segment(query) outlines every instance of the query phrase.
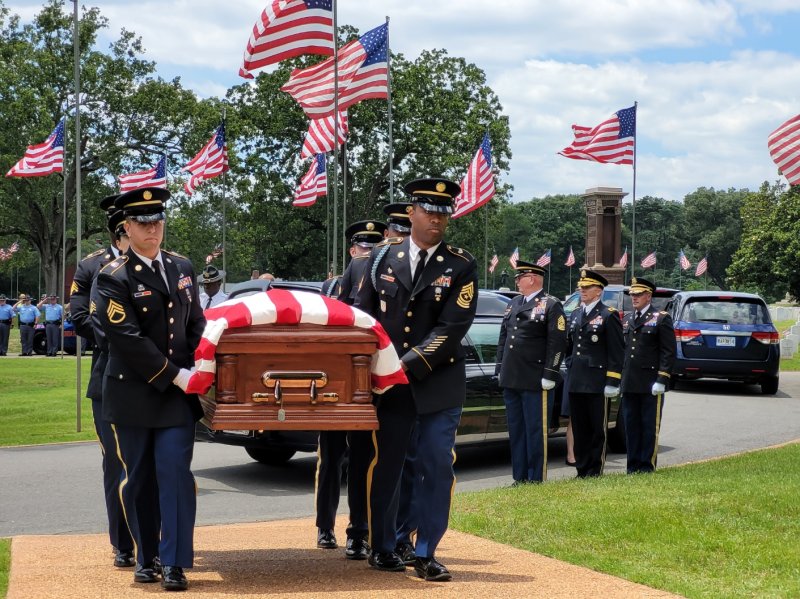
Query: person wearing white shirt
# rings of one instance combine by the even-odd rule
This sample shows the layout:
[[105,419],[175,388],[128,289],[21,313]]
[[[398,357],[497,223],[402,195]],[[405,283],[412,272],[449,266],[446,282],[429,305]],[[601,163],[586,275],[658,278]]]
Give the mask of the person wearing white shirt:
[[228,296],[222,290],[222,283],[224,278],[225,272],[216,268],[212,265],[207,265],[203,271],[200,280],[204,289],[199,296],[201,306],[204,310],[217,305],[226,300]]

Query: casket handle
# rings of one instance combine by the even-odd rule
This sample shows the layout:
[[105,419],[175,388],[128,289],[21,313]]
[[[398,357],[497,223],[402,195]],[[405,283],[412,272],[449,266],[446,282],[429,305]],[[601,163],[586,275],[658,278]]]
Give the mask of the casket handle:
[[266,388],[270,389],[276,386],[280,381],[280,386],[287,388],[308,388],[313,381],[316,388],[322,388],[326,386],[328,382],[328,375],[323,371],[265,371],[261,377],[262,383]]

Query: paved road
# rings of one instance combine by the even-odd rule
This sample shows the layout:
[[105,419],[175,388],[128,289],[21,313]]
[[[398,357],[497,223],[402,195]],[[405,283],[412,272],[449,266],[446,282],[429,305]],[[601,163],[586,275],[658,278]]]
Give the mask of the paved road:
[[[679,390],[668,394],[663,420],[659,465],[673,465],[763,447],[800,438],[800,372],[782,375],[780,392],[775,396],[760,396],[757,387],[746,387],[738,384],[704,381],[682,385]],[[99,532],[105,529],[100,476],[100,449],[94,442],[21,448],[0,448],[0,537],[27,534]],[[284,467],[270,467],[253,462],[241,448],[200,443],[196,447],[193,468],[199,487],[198,524],[256,521],[311,516],[314,512],[313,501],[316,457],[308,453],[294,458]],[[457,464],[457,492],[509,485],[511,481],[508,450],[498,449],[460,452]],[[564,440],[555,438],[550,445],[549,475],[551,479],[574,476],[574,469],[564,466]],[[625,455],[609,454],[606,472],[624,472]]]

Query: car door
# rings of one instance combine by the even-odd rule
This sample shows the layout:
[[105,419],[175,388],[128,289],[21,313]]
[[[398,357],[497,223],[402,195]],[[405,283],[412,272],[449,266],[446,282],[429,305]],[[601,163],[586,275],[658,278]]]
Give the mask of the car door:
[[457,444],[468,444],[481,443],[486,440],[494,407],[494,396],[497,385],[494,375],[494,361],[496,352],[500,318],[493,319],[476,319],[462,342],[466,356],[466,370],[467,378],[465,402],[457,437]]

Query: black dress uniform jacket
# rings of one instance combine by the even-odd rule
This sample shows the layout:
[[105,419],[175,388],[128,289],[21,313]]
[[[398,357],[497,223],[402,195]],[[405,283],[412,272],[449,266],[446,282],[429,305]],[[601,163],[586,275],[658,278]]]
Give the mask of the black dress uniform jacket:
[[541,378],[553,381],[559,381],[559,367],[567,347],[567,334],[566,319],[561,302],[554,297],[540,291],[529,301],[525,301],[525,297],[521,295],[514,297],[505,312],[499,338],[496,369],[500,387],[514,389],[541,390]]
[[130,251],[108,264],[99,273],[96,285],[96,311],[109,345],[109,360],[105,372],[103,414],[105,419],[117,424],[155,428],[179,426],[203,416],[197,395],[188,395],[171,382],[182,368],[190,368],[194,365],[193,353],[201,338],[206,322],[198,298],[195,271],[187,258],[165,251],[160,252],[169,287],[165,287],[164,280]]
[[633,311],[625,317],[623,325],[626,343],[622,383],[622,393],[650,394],[653,383],[658,382],[667,386],[676,354],[676,341],[671,317],[667,312],[654,310],[652,305],[637,320]]
[[364,275],[367,271],[370,255],[366,254],[361,256],[357,256],[353,258],[343,274],[340,283],[339,299],[349,305],[353,305],[358,291],[359,285],[364,278]]
[[92,356],[92,371],[86,394],[90,398],[96,401],[102,400],[102,380],[107,360],[107,345],[101,331],[99,336],[92,320],[91,295],[92,285],[101,268],[114,259],[114,251],[110,248],[101,249],[85,257],[78,266],[72,282],[70,297],[70,307],[71,319],[79,336],[95,341],[95,349]]
[[409,238],[401,240],[393,238],[374,248],[368,262],[368,267],[356,296],[356,306],[374,316],[384,327],[406,367],[418,414],[426,414],[462,405],[466,392],[464,353],[461,342],[474,319],[478,298],[476,262],[468,252],[442,242],[433,255],[428,256],[425,268],[416,286],[412,289],[412,276],[409,259]]
[[567,351],[569,363],[568,392],[573,393],[602,393],[605,386],[620,386],[624,352],[624,341],[620,316],[616,310],[599,301],[593,308],[589,314],[585,314],[583,307],[578,308],[571,321]]

